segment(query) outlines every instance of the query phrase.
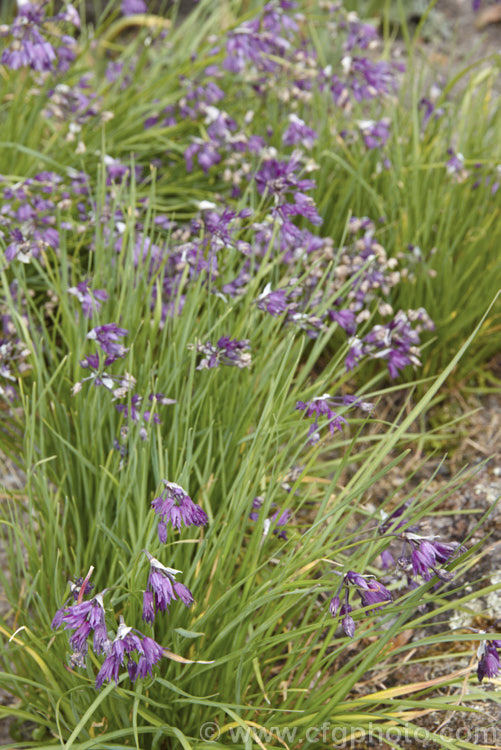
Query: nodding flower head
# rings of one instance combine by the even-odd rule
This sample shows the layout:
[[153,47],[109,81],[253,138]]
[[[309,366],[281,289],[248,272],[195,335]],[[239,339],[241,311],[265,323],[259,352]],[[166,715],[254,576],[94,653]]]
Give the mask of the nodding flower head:
[[[152,675],[152,667],[163,657],[163,648],[154,640],[127,626],[121,616],[116,636],[112,642],[108,653],[96,678],[96,688],[100,689],[104,682],[113,680],[118,683],[120,668],[127,658],[127,670],[132,683],[137,677],[144,678],[148,673]],[[137,663],[133,657],[134,652],[139,656]]]
[[501,647],[501,640],[489,640],[481,642],[477,653],[479,660],[477,671],[479,682],[482,682],[484,677],[492,678],[497,676],[500,670],[500,657],[498,651]]
[[366,402],[355,396],[351,395],[347,395],[340,397],[334,397],[326,393],[321,396],[317,396],[307,402],[301,401],[296,402],[296,410],[304,411],[308,418],[314,417],[314,420],[309,429],[308,436],[310,444],[316,444],[320,439],[320,435],[319,418],[325,418],[325,425],[327,425],[332,436],[336,431],[341,431],[347,423],[346,419],[334,411],[334,407],[360,408],[364,412],[370,413],[374,407],[373,403]]
[[147,589],[144,593],[143,602],[143,619],[152,624],[156,611],[167,611],[172,600],[180,599],[186,606],[190,606],[194,601],[192,594],[186,586],[175,579],[176,575],[182,571],[166,567],[146,550],[145,553],[150,563],[150,571],[147,585]]
[[435,575],[443,581],[449,581],[454,577],[453,573],[439,566],[450,562],[459,554],[465,550],[458,542],[444,543],[435,540],[431,537],[426,537],[407,530],[400,535],[404,542],[403,552],[397,562],[401,567],[408,571],[412,570],[414,576],[421,576],[424,581],[429,581]]
[[93,650],[97,654],[107,650],[109,640],[105,620],[105,614],[103,600],[105,590],[91,599],[86,601],[78,602],[68,607],[64,607],[57,611],[52,622],[53,630],[64,624],[65,629],[74,631],[70,638],[70,643],[75,652],[83,657],[75,661],[81,663],[87,651],[87,638],[93,634]]
[[[330,614],[334,617],[338,615],[342,618],[341,623],[344,631],[349,637],[353,637],[355,632],[355,622],[351,614],[353,608],[349,602],[349,586],[353,587],[357,589],[363,607],[370,607],[374,610],[379,610],[383,605],[391,602],[393,597],[383,584],[373,577],[364,576],[353,571],[349,571],[342,578],[340,585],[337,592],[332,598],[329,605]],[[344,588],[344,600],[341,606],[341,594]]]
[[174,528],[180,529],[182,525],[188,526],[192,525],[199,526],[203,526],[208,522],[208,518],[206,514],[199,505],[194,503],[184,489],[177,484],[163,479],[164,488],[159,496],[153,499],[151,507],[154,511],[161,519],[158,526],[158,533],[160,541],[165,543],[167,538],[167,524],[170,522]]
[[349,570],[345,577],[346,582],[351,585],[356,587],[364,607],[373,606],[375,605],[375,609],[379,609],[381,604],[392,602],[392,595],[377,579],[366,577]]
[[248,339],[239,340],[230,338],[229,336],[223,336],[217,341],[215,345],[209,341],[205,344],[197,344],[196,348],[199,353],[203,355],[201,360],[197,366],[197,370],[217,368],[220,364],[236,367],[240,369],[246,368],[251,366],[251,360],[250,343]]
[[116,323],[111,323],[93,328],[87,335],[88,339],[96,341],[102,350],[108,355],[106,362],[107,365],[119,358],[123,358],[129,350],[120,343],[120,339],[128,334],[127,330],[119,327]]

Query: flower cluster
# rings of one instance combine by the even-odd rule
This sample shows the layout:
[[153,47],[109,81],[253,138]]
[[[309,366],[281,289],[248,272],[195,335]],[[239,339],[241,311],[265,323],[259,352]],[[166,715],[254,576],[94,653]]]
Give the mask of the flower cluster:
[[391,602],[393,598],[391,594],[382,583],[372,577],[364,576],[352,571],[350,571],[343,576],[340,586],[330,602],[329,607],[330,614],[334,617],[339,615],[342,619],[341,623],[344,631],[348,636],[353,637],[355,633],[355,622],[351,614],[354,609],[349,602],[349,591],[350,587],[355,588],[361,600],[362,607],[370,607],[374,610],[379,610],[383,605]]
[[147,622],[151,624],[154,620],[156,612],[161,611],[168,611],[169,604],[174,600],[179,599],[188,607],[194,602],[193,596],[187,587],[183,584],[175,580],[175,576],[182,571],[166,567],[158,560],[145,550],[145,553],[150,563],[150,571],[148,579],[147,588],[143,595],[143,619]]
[[76,297],[79,302],[81,303],[84,316],[90,319],[95,314],[100,310],[102,302],[105,302],[108,298],[108,293],[103,289],[90,289],[88,281],[81,281],[76,286],[68,288],[68,293]]
[[[70,582],[70,592],[73,603],[66,602],[56,613],[52,622],[52,628],[56,629],[64,625],[65,630],[73,631],[69,640],[72,651],[70,662],[71,667],[85,667],[89,638],[92,638],[92,649],[96,655],[106,654],[96,678],[96,688],[100,689],[105,681],[113,680],[118,684],[120,669],[126,661],[127,672],[132,682],[138,678],[145,678],[164,655],[164,649],[154,639],[127,625],[121,615],[115,638],[111,637],[107,629],[104,602],[106,589],[90,599],[83,600],[93,587],[89,582],[93,569],[92,567],[85,579],[79,578]],[[167,611],[172,601],[180,600],[186,607],[190,607],[195,601],[187,586],[175,579],[181,571],[166,566],[144,549],[150,567],[147,584],[143,594],[143,620],[152,626],[157,611]],[[166,519],[171,521],[174,527],[179,528],[182,519],[186,525],[206,525],[208,518],[200,507],[195,505],[179,485],[164,480],[165,495],[155,498],[151,507],[162,519],[159,525],[159,535],[162,541],[166,540]]]
[[[109,323],[92,329],[87,335],[87,339],[95,341],[102,353],[89,354],[80,361],[81,368],[90,370],[91,374],[74,384],[72,390],[73,395],[79,394],[84,383],[91,382],[96,386],[102,386],[113,394],[113,400],[126,399],[136,386],[136,379],[129,372],[122,375],[113,375],[107,369],[119,359],[124,358],[129,350],[119,341],[129,332],[114,323]],[[115,404],[115,408],[123,415],[125,419],[137,423],[141,415],[141,406],[144,397],[139,394],[135,393],[130,396],[130,403]],[[97,304],[94,298],[103,299],[103,290],[96,290],[92,294],[84,283],[74,288],[81,301],[85,311],[85,306],[90,307]],[[158,405],[172,405],[177,402],[160,392],[149,394],[148,399],[154,407]],[[146,409],[142,414],[143,420],[148,424],[161,424],[160,416],[151,409]],[[139,433],[142,440],[146,439],[148,435],[146,427],[142,426]],[[114,444],[123,456],[125,451],[117,439]],[[128,432],[127,426],[122,431],[122,437],[126,437]]]
[[[105,659],[96,678],[96,688],[100,690],[105,680],[110,682],[113,678],[118,684],[119,670],[127,657],[127,672],[133,683],[138,677],[144,679],[148,674],[152,675],[152,667],[160,661],[164,654],[163,648],[153,639],[126,625],[121,615],[116,635],[111,644]],[[137,663],[133,657],[136,652],[138,657]]]
[[0,235],[5,243],[4,257],[8,264],[17,261],[27,264],[34,258],[39,258],[44,251],[50,248],[57,252],[60,246],[60,234],[56,218],[59,212],[63,218],[60,225],[63,230],[75,230],[80,233],[82,225],[71,217],[70,209],[74,206],[81,217],[87,222],[89,211],[87,203],[88,189],[88,177],[82,172],[72,172],[66,176],[53,172],[44,171],[13,185],[8,184],[7,179],[0,177],[0,181],[4,182],[2,197],[2,227]]
[[197,526],[203,526],[207,524],[208,518],[203,509],[192,500],[182,487],[175,483],[166,480],[162,480],[164,488],[160,494],[152,502],[151,507],[160,519],[158,526],[158,535],[161,542],[165,543],[167,539],[167,526],[170,522],[172,527],[179,530],[183,525],[187,527],[192,525]]
[[[163,648],[153,639],[126,625],[121,615],[115,638],[111,638],[106,626],[103,598],[105,591],[86,601],[78,601],[74,604],[57,611],[51,624],[54,630],[64,624],[65,629],[74,631],[70,638],[70,644],[73,650],[70,660],[71,667],[84,667],[88,650],[88,639],[92,636],[92,647],[95,655],[105,654],[105,658],[96,677],[95,688],[100,689],[105,681],[115,680],[117,685],[120,669],[127,657],[127,671],[132,683],[138,678],[145,678],[148,674],[152,675],[152,667],[160,661],[164,654]],[[137,661],[132,657],[135,652],[138,657]]]
[[101,592],[91,599],[86,601],[79,600],[87,588],[86,586],[83,591],[79,592],[76,602],[68,607],[63,607],[56,612],[52,622],[52,629],[59,628],[63,623],[66,630],[74,630],[70,638],[70,644],[73,650],[70,662],[74,666],[84,666],[88,648],[87,642],[90,635],[93,639],[93,650],[97,655],[107,651],[109,647],[109,639],[105,621],[105,614],[103,598],[105,591]]
[[492,678],[497,676],[500,670],[500,657],[498,651],[501,647],[501,640],[487,640],[480,643],[477,654],[479,660],[477,672],[479,682],[482,682],[483,678],[486,677]]
[[447,543],[439,541],[437,537],[423,535],[420,531],[419,524],[409,524],[405,517],[405,513],[411,505],[411,501],[407,501],[396,508],[379,526],[379,534],[394,536],[403,543],[402,550],[396,561],[394,556],[389,550],[385,550],[382,560],[383,567],[387,569],[396,565],[398,569],[405,573],[410,581],[415,577],[419,576],[425,581],[429,581],[435,576],[444,581],[450,581],[453,577],[453,573],[441,567],[451,562],[466,550],[458,542],[451,542]]
[[404,543],[402,552],[397,561],[399,567],[415,576],[421,576],[424,581],[429,581],[436,575],[441,581],[450,581],[454,575],[441,566],[452,561],[457,555],[464,551],[459,543],[442,543],[431,537],[426,537],[408,530],[401,533],[400,537]]
[[74,7],[68,3],[61,12],[52,17],[46,17],[45,12],[45,3],[39,4],[28,2],[18,3],[18,13],[11,26],[0,26],[0,35],[11,37],[11,44],[3,52],[0,59],[0,63],[13,70],[28,67],[37,72],[52,72],[56,68],[61,71],[67,70],[75,58],[75,52],[76,42],[74,38],[66,34],[53,31],[61,22],[69,25],[76,29],[80,28],[80,18]]
[[358,408],[365,412],[370,414],[374,408],[373,404],[362,400],[355,396],[347,395],[340,397],[333,397],[328,394],[324,394],[305,402],[300,400],[296,404],[296,410],[304,411],[308,418],[314,417],[314,420],[309,429],[308,436],[310,444],[316,444],[320,439],[319,417],[325,418],[325,425],[329,427],[329,430],[332,436],[336,430],[341,431],[343,427],[347,423],[346,419],[338,414],[332,407]]
[[248,339],[241,340],[233,339],[227,336],[223,336],[217,341],[215,345],[209,341],[204,344],[197,344],[196,349],[198,353],[202,354],[202,358],[196,368],[198,370],[215,368],[222,364],[236,367],[240,369],[246,368],[251,366],[251,356],[249,343]]

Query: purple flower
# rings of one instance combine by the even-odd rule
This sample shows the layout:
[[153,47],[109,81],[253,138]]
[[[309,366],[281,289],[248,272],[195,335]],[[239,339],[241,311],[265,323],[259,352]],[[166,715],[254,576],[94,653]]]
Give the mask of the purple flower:
[[458,181],[460,181],[465,178],[466,173],[464,167],[464,156],[460,153],[455,153],[452,148],[448,148],[447,152],[450,158],[446,163],[446,170],[448,175],[455,176]]
[[138,674],[140,678],[145,678],[148,673],[152,677],[152,668],[163,656],[163,648],[156,641],[149,637],[144,636],[141,643],[142,651],[139,656],[138,665]]
[[379,121],[366,120],[357,122],[362,133],[366,147],[370,149],[379,148],[385,145],[390,135],[391,120],[388,118],[384,118]]
[[379,39],[379,35],[376,28],[372,25],[355,20],[351,20],[346,24],[342,21],[341,27],[347,27],[348,33],[346,40],[343,45],[344,52],[350,52],[355,48],[366,49],[372,47]]
[[203,526],[208,522],[208,518],[206,514],[199,505],[195,504],[185,491],[177,484],[166,480],[162,480],[164,487],[160,495],[152,500],[152,507],[154,511],[161,519],[159,523],[158,530],[159,537],[161,542],[165,543],[167,536],[167,524],[170,522],[174,528],[180,529],[182,525],[188,526],[192,525],[199,526]]
[[348,604],[347,608],[344,604],[341,608],[340,613],[343,617],[342,622],[342,626],[345,634],[351,638],[354,637],[355,631],[355,622],[352,616],[348,614],[351,608]]
[[[342,626],[344,631],[349,637],[353,637],[355,632],[355,622],[351,615],[353,609],[349,602],[349,587],[352,586],[356,588],[364,607],[371,607],[375,610],[379,610],[384,605],[392,601],[392,594],[378,581],[373,577],[364,576],[353,571],[349,571],[343,577],[337,592],[332,598],[329,605],[330,614],[334,617],[338,614],[342,619]],[[340,608],[341,593],[344,588],[344,600]]]
[[345,576],[349,583],[356,585],[364,607],[374,606],[378,610],[381,604],[392,601],[392,595],[380,582],[373,578],[364,578],[360,575],[350,572]]
[[329,317],[348,333],[347,334],[352,337],[355,333],[357,328],[356,317],[354,312],[350,310],[329,310]]
[[[145,550],[147,556],[150,563],[150,571],[147,584],[147,588],[143,597],[143,619],[150,623],[153,622],[154,616],[157,611],[168,611],[168,607],[172,600],[180,599],[187,606],[191,606],[194,600],[192,595],[188,588],[183,584],[175,580],[175,576],[182,571],[166,567]],[[153,597],[154,599],[154,609],[153,606]]]
[[[115,680],[117,685],[120,669],[127,657],[127,669],[130,679],[134,682],[137,676],[144,678],[148,674],[152,675],[152,667],[159,662],[163,655],[163,649],[157,642],[126,625],[121,616],[116,636],[111,645],[108,653],[96,678],[96,689],[100,689],[105,681]],[[131,657],[136,651],[139,658],[137,662]]]
[[[1,58],[1,63],[14,70],[24,67],[28,67],[38,72],[48,72],[54,70],[54,62],[58,59],[58,69],[66,70],[75,57],[74,47],[76,43],[73,38],[63,34],[56,36],[50,27],[46,30],[43,24],[65,21],[75,26],[79,25],[78,15],[72,6],[68,6],[67,12],[50,18],[45,17],[44,4],[39,5],[28,2],[18,3],[18,13],[12,24],[0,30],[0,36],[11,36],[13,40],[11,46],[4,49]],[[52,44],[44,35],[49,33],[60,42],[57,52]]]
[[312,148],[317,137],[316,131],[308,127],[303,120],[293,113],[289,115],[289,125],[283,136],[283,143],[287,146],[301,145],[305,148],[309,150]]
[[400,310],[390,322],[384,325],[376,325],[362,341],[356,338],[352,339],[352,346],[346,361],[347,370],[351,368],[362,355],[369,356],[374,359],[381,359],[386,360],[390,377],[393,379],[397,377],[400,371],[410,364],[415,365],[420,365],[419,353],[420,332],[424,330],[433,330],[434,325],[424,309],[410,310],[406,313]]
[[331,394],[323,394],[322,396],[316,397],[307,402],[299,401],[296,404],[296,410],[305,411],[308,418],[315,417],[314,421],[310,427],[308,434],[310,444],[315,444],[320,440],[319,425],[319,417],[326,417],[331,435],[337,430],[341,431],[347,421],[330,407],[335,406],[359,407],[364,411],[370,412],[374,408],[372,403],[362,401],[356,397],[347,395],[342,397],[336,398],[329,395]]
[[52,628],[55,629],[64,623],[65,629],[74,630],[73,634],[70,638],[70,643],[76,652],[86,652],[86,642],[89,635],[93,633],[93,649],[97,655],[106,650],[108,642],[108,635],[105,622],[105,616],[103,600],[104,591],[89,600],[74,604],[68,607],[64,607],[57,611],[52,623]]
[[332,597],[332,598],[329,605],[329,610],[330,614],[334,617],[336,616],[339,610],[340,604],[340,599],[339,595],[336,595]]
[[147,623],[152,624],[154,620],[155,615],[154,598],[154,592],[151,590],[143,592],[143,606],[142,619],[146,621]]
[[108,355],[106,364],[110,364],[117,359],[125,356],[128,351],[119,341],[120,338],[128,334],[127,330],[119,327],[114,323],[110,323],[102,326],[95,327],[87,334],[87,338],[91,340],[95,340],[103,351]]
[[395,563],[395,559],[389,550],[383,550],[381,553],[381,563],[383,570],[387,570],[394,567]]
[[193,169],[195,156],[196,156],[199,164],[203,171],[207,173],[211,167],[219,163],[222,157],[216,149],[212,142],[204,141],[199,138],[194,138],[192,143],[186,150],[184,154],[187,172],[191,172]]
[[122,0],[121,7],[122,15],[127,16],[138,14],[143,14],[148,12],[148,8],[144,0]]
[[477,673],[479,682],[482,682],[483,678],[486,677],[492,678],[497,676],[500,670],[500,658],[497,649],[501,647],[501,641],[488,641],[481,642],[478,651],[479,662],[478,664]]
[[286,526],[292,516],[292,511],[287,508],[283,510],[277,510],[270,518],[265,520],[264,529],[264,534],[266,535],[271,527],[274,533],[278,538],[287,539]]
[[205,344],[197,344],[197,352],[203,354],[203,357],[196,369],[198,370],[215,368],[222,364],[238,367],[240,369],[251,366],[251,355],[248,339],[241,340],[233,339],[227,336],[222,336],[214,346],[210,341]]
[[252,506],[252,510],[249,515],[249,519],[253,521],[257,521],[259,517],[259,511],[262,506],[264,502],[264,498],[258,496],[253,499]]
[[75,601],[78,599],[83,585],[84,589],[83,595],[90,593],[95,586],[87,580],[82,577],[78,577],[73,581],[69,582],[71,594]]
[[257,303],[257,307],[262,310],[264,310],[274,317],[277,317],[283,313],[286,312],[290,304],[290,298],[286,288],[282,288],[271,292],[271,284],[267,284],[265,288],[258,298]]
[[101,289],[91,290],[86,281],[83,281],[78,283],[75,287],[68,288],[68,293],[76,297],[82,305],[84,316],[90,319],[94,313],[96,313],[100,310],[101,302],[108,300],[108,295],[106,291]]
[[[438,566],[451,561],[456,556],[465,550],[458,542],[445,544],[423,536],[417,533],[407,530],[400,535],[404,542],[404,549],[397,563],[404,569],[412,570],[413,575],[420,575],[425,581],[429,581],[435,575],[443,581],[449,581],[454,577],[452,573]],[[410,545],[410,558],[407,551],[407,545]]]

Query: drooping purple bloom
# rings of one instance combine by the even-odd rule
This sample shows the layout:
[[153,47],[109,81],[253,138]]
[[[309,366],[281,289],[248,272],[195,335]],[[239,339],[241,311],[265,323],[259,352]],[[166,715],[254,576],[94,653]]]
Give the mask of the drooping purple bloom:
[[274,317],[277,317],[287,311],[291,303],[290,296],[288,290],[285,288],[278,289],[274,291],[271,290],[271,284],[267,284],[264,290],[259,296],[257,300],[257,307],[262,310],[264,310]]
[[340,613],[342,616],[342,626],[345,634],[351,638],[354,637],[355,631],[355,622],[353,618],[349,613],[351,610],[351,606],[348,605],[348,611],[344,604],[341,608]]
[[87,281],[81,281],[76,286],[68,288],[68,293],[76,297],[81,304],[84,316],[90,319],[93,315],[99,311],[102,303],[108,299],[108,295],[106,291],[102,289],[91,290]]
[[208,518],[206,514],[199,505],[195,504],[186,492],[178,484],[163,479],[164,488],[159,496],[152,501],[152,508],[161,520],[158,527],[158,533],[161,542],[165,542],[167,537],[167,524],[170,522],[174,528],[180,529],[182,525],[188,526],[192,525],[199,526],[203,526],[208,522]]
[[346,359],[346,365],[349,370],[364,355],[376,359],[384,359],[387,363],[389,374],[392,379],[396,378],[401,370],[411,364],[415,366],[420,365],[419,352],[420,333],[424,330],[434,330],[434,325],[424,309],[410,310],[406,313],[400,310],[388,324],[374,326],[362,341],[355,337],[352,341],[352,345],[349,354]]
[[[429,581],[435,575],[443,581],[449,581],[454,577],[453,573],[438,566],[451,562],[456,556],[465,550],[458,542],[445,544],[423,536],[413,531],[407,530],[400,535],[404,542],[404,548],[398,562],[399,566],[406,570],[410,570],[414,576],[421,576],[424,581]],[[407,550],[410,546],[410,556]]]
[[284,145],[289,146],[301,145],[308,150],[312,148],[317,137],[316,131],[306,125],[304,121],[293,113],[289,115],[289,124],[283,136],[283,141]]
[[141,642],[142,653],[140,652],[138,663],[138,676],[141,678],[145,678],[148,673],[152,677],[152,668],[163,656],[163,648],[153,639],[147,636],[144,636]]
[[234,366],[241,369],[251,366],[251,356],[249,343],[248,339],[239,340],[230,338],[229,336],[222,336],[214,346],[210,341],[205,344],[197,344],[197,351],[203,355],[202,359],[197,366],[197,370],[217,368],[220,364]]
[[307,418],[314,417],[314,421],[310,427],[308,434],[310,444],[315,444],[320,440],[319,423],[319,417],[325,417],[331,436],[336,430],[341,431],[347,422],[345,418],[339,415],[332,407],[336,406],[358,407],[367,412],[371,412],[374,408],[373,404],[363,401],[357,397],[347,395],[342,397],[333,397],[328,394],[316,397],[307,402],[301,401],[296,402],[296,410],[305,411]]
[[64,624],[65,629],[75,631],[70,638],[70,643],[76,652],[85,653],[87,638],[93,633],[93,649],[97,655],[106,650],[108,642],[108,635],[106,626],[103,599],[104,591],[87,601],[78,602],[68,607],[64,607],[57,611],[52,623],[53,630]]
[[155,614],[154,598],[154,594],[153,590],[143,592],[143,606],[142,619],[146,621],[147,623],[152,624],[154,620]]
[[369,149],[381,148],[386,144],[390,135],[391,120],[388,118],[383,118],[382,120],[378,121],[367,120],[358,122],[366,147]]
[[[353,637],[355,632],[355,622],[351,614],[353,608],[349,602],[349,587],[355,587],[361,599],[362,607],[371,607],[373,611],[381,609],[383,605],[390,603],[393,597],[383,584],[371,576],[364,576],[353,571],[349,571],[342,578],[337,592],[332,598],[329,605],[330,614],[335,617],[339,614],[344,632],[350,637]],[[344,589],[343,605],[339,606],[341,601],[341,594]]]
[[153,622],[154,616],[157,611],[168,611],[169,604],[174,600],[179,599],[187,606],[191,606],[194,600],[192,595],[188,588],[183,584],[176,581],[175,576],[181,571],[164,566],[161,562],[152,556],[145,550],[147,556],[150,563],[150,571],[147,584],[147,588],[144,593],[143,602],[143,618],[148,622]]
[[356,20],[349,19],[348,23],[342,22],[340,28],[347,28],[348,34],[343,46],[344,52],[351,52],[354,48],[365,49],[370,48],[376,44],[380,38],[377,30],[373,25]]
[[349,336],[353,336],[357,330],[356,316],[354,312],[350,310],[329,310],[329,317],[341,327],[344,329]]
[[[130,679],[134,682],[137,677],[145,678],[147,674],[152,674],[152,667],[159,662],[163,655],[163,648],[155,641],[130,627],[126,626],[122,616],[120,622],[116,636],[111,645],[108,653],[96,678],[96,689],[100,689],[105,681],[114,680],[117,685],[120,669],[127,658],[127,669]],[[137,652],[138,662],[132,657]]]
[[501,647],[501,641],[492,641],[488,640],[481,643],[478,650],[479,664],[478,662],[477,673],[479,682],[482,682],[484,677],[492,678],[497,676],[500,670],[500,657],[497,649]]
[[144,0],[122,0],[121,5],[121,11],[124,16],[128,16],[138,14],[144,14],[148,12],[148,8]]
[[315,397],[311,400],[307,402],[299,401],[296,404],[296,410],[305,411],[307,417],[315,417],[314,421],[308,431],[309,443],[314,444],[320,440],[318,416],[326,417],[329,430],[332,435],[338,430],[341,431],[344,424],[348,424],[346,420],[331,409],[329,403],[331,398],[329,394],[324,394],[323,396]]
[[5,30],[2,35],[10,34],[14,39],[13,44],[4,50],[1,57],[1,63],[14,70],[24,67],[29,67],[38,72],[53,70],[53,64],[56,59],[56,54],[52,44],[44,38],[42,26],[45,20],[45,14],[42,7],[29,3],[24,3],[18,7],[18,13],[12,25]]
[[95,340],[103,351],[108,355],[106,364],[110,364],[117,359],[125,356],[128,350],[119,342],[120,338],[128,334],[127,330],[119,327],[116,323],[111,323],[93,328],[87,335],[87,339]]
[[346,574],[346,579],[349,584],[356,586],[364,607],[372,606],[376,609],[380,608],[381,604],[392,601],[392,596],[388,590],[375,578],[367,578],[351,571]]
[[334,617],[336,616],[339,610],[340,604],[340,599],[339,595],[336,595],[332,597],[332,598],[329,605],[329,610],[330,614]]
[[[58,21],[68,22],[75,27],[79,27],[79,18],[73,6],[68,6],[67,11],[51,18],[45,16],[45,3],[39,4],[24,2],[18,4],[18,10],[17,15],[12,24],[1,29],[0,36],[10,36],[13,40],[12,44],[3,51],[0,61],[10,69],[16,70],[24,67],[28,67],[38,72],[48,72],[53,71],[56,60],[60,70],[66,70],[75,58],[75,39],[65,34],[56,35],[51,27]],[[51,42],[57,40],[59,44],[57,51]]]

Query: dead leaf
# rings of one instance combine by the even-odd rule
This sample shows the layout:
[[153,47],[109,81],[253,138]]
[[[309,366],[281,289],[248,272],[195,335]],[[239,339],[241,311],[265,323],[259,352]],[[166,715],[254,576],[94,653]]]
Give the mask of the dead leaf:
[[196,663],[197,664],[213,664],[214,660],[209,661],[197,660],[193,660],[187,659],[170,651],[170,650],[164,648],[163,651],[164,655],[168,658],[179,663],[190,664]]
[[501,22],[501,5],[497,4],[490,7],[485,8],[478,16],[475,24],[477,29],[480,30],[484,29],[488,25],[496,23]]

